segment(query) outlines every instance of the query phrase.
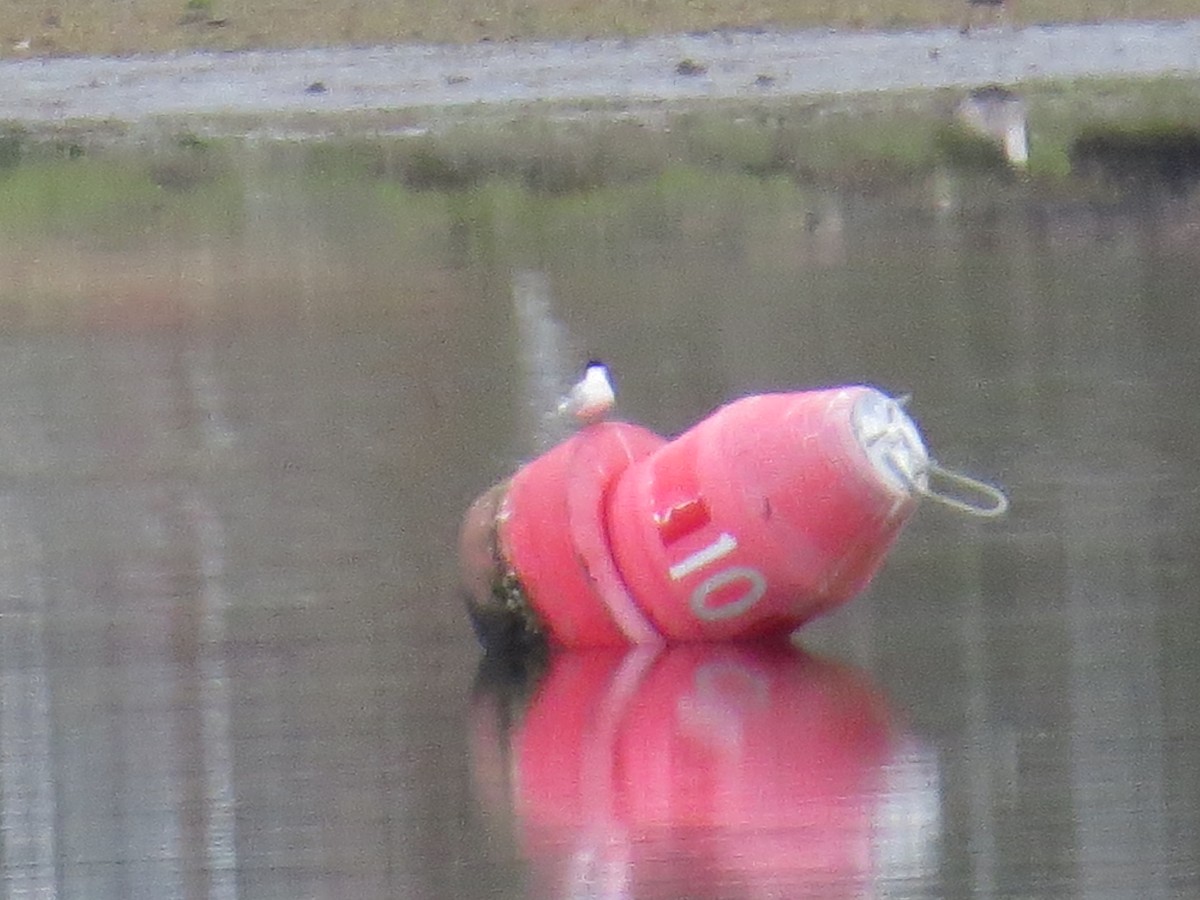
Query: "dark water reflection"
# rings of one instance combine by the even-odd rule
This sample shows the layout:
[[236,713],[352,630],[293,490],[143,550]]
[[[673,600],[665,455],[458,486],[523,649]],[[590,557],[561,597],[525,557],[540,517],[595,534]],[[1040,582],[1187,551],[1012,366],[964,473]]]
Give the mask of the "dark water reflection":
[[[1183,197],[1103,209],[1061,200],[1022,204],[931,189],[929,202],[890,203],[808,194],[782,183],[714,178],[621,189],[584,198],[530,198],[508,189],[457,196],[400,195],[373,181],[316,187],[277,163],[252,167],[221,229],[154,213],[127,231],[54,229],[10,238],[0,254],[3,363],[0,367],[0,820],[6,896],[70,897],[970,896],[1190,897],[1200,882],[1200,748],[1192,705],[1200,677],[1196,547],[1200,541],[1197,476],[1200,205]],[[641,668],[615,658],[563,700],[561,677],[524,685],[530,706],[475,686],[480,658],[457,601],[453,549],[459,515],[473,496],[545,442],[538,411],[589,351],[607,355],[620,377],[624,414],[662,431],[678,430],[721,402],[754,390],[863,380],[915,395],[914,410],[941,459],[1006,485],[1013,509],[1004,522],[977,526],[931,509],[919,514],[869,595],[811,629],[804,643],[817,657],[762,658],[732,650],[668,655]],[[715,667],[752,691],[700,704],[693,690]],[[555,784],[533,781],[539,752],[556,754]],[[712,750],[733,733],[747,736],[741,756]],[[681,805],[679,790],[698,787],[707,807]]]

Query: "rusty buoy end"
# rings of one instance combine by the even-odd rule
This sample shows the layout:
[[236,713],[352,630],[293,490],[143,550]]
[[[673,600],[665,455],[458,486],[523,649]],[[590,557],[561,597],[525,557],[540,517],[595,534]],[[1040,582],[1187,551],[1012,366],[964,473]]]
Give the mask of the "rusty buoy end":
[[544,632],[518,575],[503,557],[499,546],[498,519],[510,483],[506,481],[493,486],[475,501],[465,515],[460,534],[460,562],[464,598],[470,620],[478,638],[485,649],[497,652],[521,651],[544,644]]

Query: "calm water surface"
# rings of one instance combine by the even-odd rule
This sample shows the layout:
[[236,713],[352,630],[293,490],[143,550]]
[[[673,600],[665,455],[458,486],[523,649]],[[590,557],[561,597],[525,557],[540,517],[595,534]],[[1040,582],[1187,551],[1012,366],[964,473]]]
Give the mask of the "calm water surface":
[[[958,897],[1193,897],[1200,886],[1200,741],[1193,708],[1200,681],[1198,580],[1200,393],[1200,198],[1169,198],[1098,208],[1068,200],[1022,205],[991,199],[884,203],[741,179],[629,187],[588,197],[530,197],[515,191],[404,195],[375,180],[318,189],[269,158],[249,165],[219,228],[151,205],[132,219],[10,233],[0,253],[0,835],[3,895],[11,898]],[[914,396],[911,408],[942,461],[1005,485],[1013,504],[1006,520],[981,525],[933,508],[921,510],[868,594],[805,632],[802,651],[766,654],[736,648],[568,657],[533,667],[482,663],[457,595],[454,550],[459,516],[474,496],[552,439],[542,415],[579,363],[598,352],[618,373],[624,415],[663,432],[678,431],[721,403],[752,391],[865,381]]]

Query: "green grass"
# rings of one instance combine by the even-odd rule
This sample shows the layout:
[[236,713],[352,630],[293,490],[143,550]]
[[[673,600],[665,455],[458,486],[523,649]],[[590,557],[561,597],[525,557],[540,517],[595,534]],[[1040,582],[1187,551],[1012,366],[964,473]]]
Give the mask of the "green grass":
[[[79,143],[19,138],[20,130],[0,126],[0,232],[11,237],[84,233],[112,246],[150,230],[190,230],[204,228],[226,231],[239,220],[241,182],[224,148],[190,146],[186,135],[165,147],[122,152],[90,152]],[[2,165],[6,140],[10,161]]]
[[[504,191],[506,196],[585,198],[592,212],[627,186],[657,184],[662,189],[686,183],[699,192],[710,178],[733,180],[744,191],[779,191],[785,186],[870,192],[919,190],[933,172],[950,168],[966,174],[1004,170],[998,155],[954,126],[948,113],[958,95],[953,91],[911,92],[771,103],[756,107],[719,103],[663,115],[659,127],[601,117],[561,121],[533,114],[511,120],[482,119],[418,137],[358,138],[311,142],[279,142],[251,151],[235,140],[210,141],[185,131],[144,145],[90,146],[80,135],[33,135],[20,126],[0,126],[0,231],[13,236],[78,230],[114,240],[140,229],[198,228],[226,232],[239,226],[247,180],[265,171],[327,197],[354,196],[352,207],[365,215],[386,197],[419,217],[444,208],[448,196],[456,215],[472,216],[470,197],[481,191]],[[1200,117],[1200,79],[1161,78],[1148,81],[1089,80],[1028,85],[1032,153],[1027,179],[1008,179],[1017,190],[1069,180],[1072,148],[1084,136],[1120,148],[1123,133],[1143,144],[1194,133]],[[270,162],[246,163],[251,153],[275,154]],[[418,236],[423,226],[414,218],[402,227]]]
[[[374,270],[409,286],[414,303],[442,291],[463,272],[493,273],[496,261],[577,266],[584,286],[614,247],[654,249],[657,244],[718,248],[734,242],[786,277],[796,247],[809,245],[832,192],[859,192],[888,198],[886,208],[905,214],[933,215],[939,184],[953,184],[959,215],[1001,204],[1037,204],[1047,197],[1106,197],[1147,186],[1140,174],[1109,184],[1078,180],[1071,174],[1072,148],[1082,136],[1120,149],[1123,134],[1140,148],[1162,137],[1195,136],[1200,80],[1164,79],[1147,82],[1088,81],[1029,85],[1033,151],[1029,176],[1012,174],[948,124],[957,92],[941,91],[783,102],[755,107],[718,103],[662,116],[654,128],[601,116],[563,121],[533,115],[515,120],[483,118],[419,137],[360,137],[308,142],[211,140],[184,131],[145,142],[103,140],[85,133],[40,134],[0,124],[0,241],[16,270],[31,273],[0,291],[0,320],[25,323],[74,321],[96,309],[119,318],[126,306],[205,316],[225,302],[224,278],[244,277],[235,266],[246,246],[265,248],[251,267],[265,295],[293,296],[297,239],[320,248],[324,258],[351,267],[364,256],[389,261]],[[343,301],[337,267],[303,276],[327,280],[333,315]],[[481,282],[470,289],[485,294],[496,286]]]
[[1031,83],[1026,89],[1029,99],[1029,126],[1031,134],[1030,171],[1047,178],[1065,177],[1070,171],[1069,147],[1081,135],[1097,129],[1137,132],[1147,127],[1193,126],[1200,121],[1200,79],[1166,76],[1142,80],[1092,78],[1066,82]]
[[[0,0],[0,55],[71,54],[122,54],[200,48],[227,49],[349,44],[370,45],[414,41],[467,43],[482,40],[627,36],[740,27],[796,28],[829,26],[841,28],[908,28],[957,25],[964,19],[965,3],[955,0],[591,0],[261,0],[75,0],[61,4]],[[1198,16],[1195,0],[1018,0],[1012,15],[1014,23],[1124,19],[1178,19]]]

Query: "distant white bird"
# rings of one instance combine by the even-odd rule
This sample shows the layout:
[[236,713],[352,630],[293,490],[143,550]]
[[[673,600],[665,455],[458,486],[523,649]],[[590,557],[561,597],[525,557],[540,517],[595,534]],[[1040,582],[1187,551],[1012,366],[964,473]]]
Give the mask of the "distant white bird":
[[559,404],[558,408],[559,414],[572,414],[580,423],[588,424],[601,420],[611,411],[615,403],[615,394],[607,368],[603,363],[597,360],[590,360],[587,364],[583,378],[577,382]]
[[993,84],[974,89],[961,101],[956,110],[959,121],[969,129],[1000,144],[1007,160],[1012,167],[1023,170],[1029,165],[1029,141],[1027,123],[1027,109],[1024,99],[1018,94],[1002,86]]

